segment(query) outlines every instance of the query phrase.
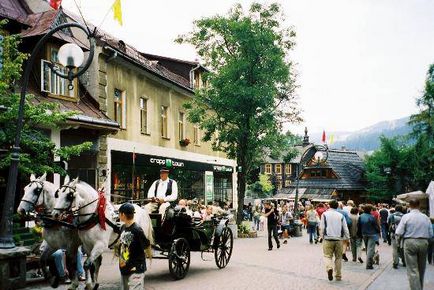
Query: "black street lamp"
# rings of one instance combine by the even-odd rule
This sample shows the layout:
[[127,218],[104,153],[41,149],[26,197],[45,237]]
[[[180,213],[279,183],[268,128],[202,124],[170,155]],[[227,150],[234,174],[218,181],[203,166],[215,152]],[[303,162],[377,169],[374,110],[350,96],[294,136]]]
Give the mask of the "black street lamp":
[[310,145],[303,153],[300,159],[300,163],[298,168],[296,184],[296,189],[294,205],[294,211],[295,219],[299,218],[298,204],[299,196],[299,186],[300,174],[308,162],[314,158],[317,160],[317,166],[324,162],[328,160],[328,148],[327,143],[323,145]]
[[0,249],[9,249],[15,247],[12,234],[12,227],[13,221],[12,219],[18,172],[18,168],[20,157],[20,146],[21,132],[23,125],[24,107],[27,88],[32,67],[40,51],[47,40],[55,33],[63,29],[74,27],[83,31],[86,35],[90,44],[90,51],[86,63],[82,66],[84,55],[80,47],[76,44],[68,43],[62,46],[59,50],[58,55],[59,61],[67,70],[66,74],[59,71],[52,63],[50,67],[54,72],[58,76],[69,80],[68,90],[73,89],[72,80],[83,74],[89,67],[93,59],[95,42],[93,33],[88,29],[77,23],[65,23],[54,28],[42,37],[35,46],[25,67],[21,91],[17,122],[16,125],[16,133],[14,145],[11,151],[11,163],[9,172],[4,205],[1,216],[0,231]]

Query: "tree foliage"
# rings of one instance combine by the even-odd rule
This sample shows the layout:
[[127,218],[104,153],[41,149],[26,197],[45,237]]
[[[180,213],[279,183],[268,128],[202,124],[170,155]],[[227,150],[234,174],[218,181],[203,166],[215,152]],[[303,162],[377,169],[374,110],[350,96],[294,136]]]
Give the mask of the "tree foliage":
[[248,192],[249,190],[252,197],[262,198],[266,198],[271,196],[274,188],[273,184],[271,183],[270,176],[269,176],[265,174],[260,174],[259,176],[259,180],[253,183],[248,186]]
[[198,90],[194,99],[186,105],[189,120],[200,125],[204,132],[203,140],[212,142],[214,150],[225,151],[229,158],[234,158],[242,168],[239,178],[238,195],[239,212],[241,212],[244,196],[246,175],[258,164],[267,148],[273,148],[279,140],[282,123],[301,120],[294,95],[295,83],[295,76],[292,63],[287,55],[294,45],[295,33],[291,27],[281,27],[284,19],[279,4],[262,5],[254,2],[246,13],[240,4],[234,6],[227,15],[202,18],[194,22],[194,28],[192,32],[179,38],[178,43],[188,42],[194,46],[210,71],[204,76],[207,86]]
[[[54,143],[50,140],[47,128],[56,128],[65,123],[68,117],[73,116],[76,112],[62,112],[56,103],[43,102],[39,103],[33,102],[34,97],[27,94],[24,109],[24,123],[21,135],[21,141],[20,145],[21,149],[19,171],[26,174],[31,173],[55,172],[64,173],[62,168],[53,162],[54,155],[61,156],[64,160],[68,160],[72,156],[76,156],[80,155],[82,151],[90,149],[92,144],[89,142],[74,146],[68,146],[56,149]],[[22,72],[22,65],[27,56],[18,50],[20,39],[18,35],[8,35],[3,31],[0,33],[5,36],[2,44],[3,48],[2,62],[3,66],[0,72],[0,106],[5,110],[0,113],[0,148],[4,150],[8,150],[13,146],[16,133],[16,122],[18,114],[20,96],[17,92]],[[0,161],[0,170],[4,170],[8,168],[10,164],[10,153],[3,155]],[[0,30],[4,26],[5,21],[0,22]]]
[[[395,195],[406,192],[418,190],[425,191],[430,181],[434,179],[434,137],[433,133],[434,123],[434,65],[430,65],[426,80],[424,93],[415,101],[420,109],[418,113],[411,116],[409,123],[413,126],[413,132],[408,136],[390,139],[382,137],[380,149],[366,159],[366,175],[368,183],[368,189],[372,198],[380,200],[389,200]],[[401,142],[407,138],[414,138],[413,142]]]

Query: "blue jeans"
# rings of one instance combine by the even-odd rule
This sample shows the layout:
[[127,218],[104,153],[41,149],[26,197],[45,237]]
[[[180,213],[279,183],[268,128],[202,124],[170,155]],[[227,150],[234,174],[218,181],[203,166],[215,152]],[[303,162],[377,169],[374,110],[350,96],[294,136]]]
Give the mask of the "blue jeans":
[[381,228],[383,241],[387,242],[388,238],[388,224],[386,223],[381,223]]
[[367,255],[367,267],[369,267],[373,266],[373,258],[375,254],[375,244],[376,240],[375,240],[378,235],[374,235],[376,236],[363,236],[363,239],[365,244]]
[[[65,275],[64,264],[64,260],[65,250],[61,249],[60,249],[56,251],[51,255],[53,256],[57,271],[58,272],[60,277],[64,277]],[[84,273],[82,258],[83,255],[80,247],[77,252],[77,258],[76,256],[77,262],[77,275],[83,275]]]
[[309,222],[308,225],[307,231],[309,234],[309,242],[312,243],[314,238],[316,241],[317,237],[316,235],[317,233],[316,229],[317,227],[317,223],[311,222]]

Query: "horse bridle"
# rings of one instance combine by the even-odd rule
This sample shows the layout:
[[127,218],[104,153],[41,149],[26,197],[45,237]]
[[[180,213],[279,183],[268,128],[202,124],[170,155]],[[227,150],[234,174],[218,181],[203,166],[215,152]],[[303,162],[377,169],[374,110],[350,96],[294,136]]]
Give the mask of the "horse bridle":
[[36,212],[39,212],[37,203],[40,197],[41,193],[43,194],[43,198],[42,203],[40,206],[44,208],[42,209],[45,209],[45,192],[43,189],[44,185],[43,182],[35,180],[33,181],[31,181],[30,184],[37,184],[37,188],[33,191],[33,194],[36,195],[36,199],[33,201],[29,201],[23,198],[22,201],[30,204]]
[[74,202],[74,193],[76,192],[76,188],[74,185],[74,187],[67,185],[63,185],[58,189],[57,189],[54,196],[57,198],[59,197],[59,191],[65,188],[67,188],[70,190],[67,195],[65,199],[69,202],[69,206],[65,208],[54,208],[54,210],[64,211],[68,212],[71,211],[73,200]]

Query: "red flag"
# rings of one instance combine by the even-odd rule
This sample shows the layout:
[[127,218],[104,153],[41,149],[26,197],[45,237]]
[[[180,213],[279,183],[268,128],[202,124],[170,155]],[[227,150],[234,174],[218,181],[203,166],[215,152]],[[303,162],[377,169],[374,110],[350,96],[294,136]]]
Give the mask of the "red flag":
[[62,0],[49,0],[49,4],[53,9],[58,10],[61,5]]
[[326,141],[326,134],[324,129],[323,131],[322,138],[322,142],[325,143]]

